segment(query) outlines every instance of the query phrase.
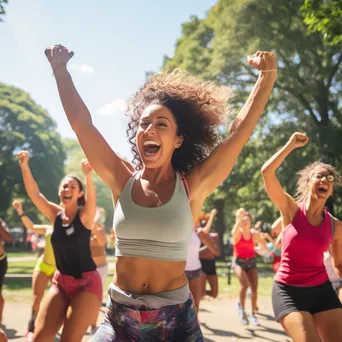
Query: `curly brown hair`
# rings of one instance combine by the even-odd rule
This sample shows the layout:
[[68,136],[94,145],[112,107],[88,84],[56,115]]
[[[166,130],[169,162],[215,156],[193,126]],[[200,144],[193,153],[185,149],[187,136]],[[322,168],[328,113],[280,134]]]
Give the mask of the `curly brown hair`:
[[171,160],[173,168],[178,172],[185,173],[194,166],[206,159],[209,154],[218,143],[219,139],[216,128],[224,123],[224,119],[233,114],[233,107],[229,102],[233,97],[233,92],[229,87],[223,86],[218,86],[212,82],[204,82],[184,71],[176,68],[173,72],[166,71],[152,75],[146,82],[128,101],[126,114],[129,118],[128,128],[126,131],[133,155],[133,162],[139,170],[142,166],[142,162],[136,146],[136,134],[138,127],[141,114],[146,107],[151,104],[159,104],[168,108],[173,114],[177,124],[177,136],[183,136],[184,140],[180,148],[176,149]]
[[307,186],[311,178],[315,171],[319,168],[323,168],[327,169],[330,173],[334,175],[335,179],[334,182],[334,186],[342,186],[342,178],[338,171],[331,165],[325,163],[321,161],[315,161],[314,163],[310,164],[303,169],[298,172],[299,178],[297,182],[297,186],[296,193],[294,197],[297,202],[305,202],[308,198],[309,194],[309,190]]

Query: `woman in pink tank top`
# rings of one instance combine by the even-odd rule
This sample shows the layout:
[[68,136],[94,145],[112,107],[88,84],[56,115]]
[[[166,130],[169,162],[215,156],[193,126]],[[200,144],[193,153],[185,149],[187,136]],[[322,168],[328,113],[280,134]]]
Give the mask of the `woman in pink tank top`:
[[247,325],[249,322],[245,309],[245,300],[248,287],[251,287],[251,300],[252,312],[250,316],[251,323],[254,325],[259,325],[258,321],[255,315],[257,308],[257,298],[258,274],[255,257],[255,252],[254,248],[256,244],[261,244],[267,251],[267,247],[265,243],[260,237],[260,233],[251,229],[251,215],[243,208],[239,208],[236,213],[236,221],[232,231],[234,254],[232,262],[232,267],[240,283],[239,301],[237,304],[238,313],[240,321],[243,325]]
[[298,173],[300,177],[297,183],[297,191],[295,199],[284,191],[275,173],[287,156],[294,150],[307,144],[309,138],[303,133],[294,133],[284,147],[265,163],[261,170],[266,190],[270,198],[280,211],[283,225],[282,236],[282,252],[281,263],[275,277],[272,293],[272,302],[275,316],[287,334],[296,342],[317,342],[324,341],[337,342],[342,340],[342,313],[341,304],[328,278],[323,261],[323,253],[332,245],[335,269],[338,275],[342,277],[342,222],[330,215],[324,207],[328,198],[333,195],[334,186],[342,186],[342,180],[336,169],[330,165],[319,162],[315,162]]

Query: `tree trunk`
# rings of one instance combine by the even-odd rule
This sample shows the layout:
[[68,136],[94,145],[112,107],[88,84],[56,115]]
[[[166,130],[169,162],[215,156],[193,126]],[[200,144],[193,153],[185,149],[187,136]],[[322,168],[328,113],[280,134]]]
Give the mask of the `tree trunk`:
[[226,230],[225,222],[224,217],[224,203],[225,203],[224,199],[219,199],[215,201],[214,202],[214,206],[217,211],[217,213],[216,218],[217,218],[215,227],[217,232],[219,236],[219,242],[221,250],[221,255],[217,258],[223,260],[225,259],[225,247],[223,241],[223,236]]

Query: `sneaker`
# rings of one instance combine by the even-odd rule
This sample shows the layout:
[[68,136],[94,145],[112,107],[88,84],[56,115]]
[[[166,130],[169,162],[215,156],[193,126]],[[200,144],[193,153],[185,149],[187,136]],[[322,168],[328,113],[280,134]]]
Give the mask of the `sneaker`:
[[240,322],[244,325],[248,325],[249,323],[247,315],[245,311],[246,310],[241,309],[239,316],[240,320]]
[[253,312],[250,316],[251,324],[255,326],[259,326],[260,324],[256,317],[254,313]]
[[34,333],[29,331],[28,333],[27,331],[26,338],[26,342],[33,342]]
[[239,301],[238,303],[237,301],[236,306],[236,310],[238,315],[239,315],[242,309]]

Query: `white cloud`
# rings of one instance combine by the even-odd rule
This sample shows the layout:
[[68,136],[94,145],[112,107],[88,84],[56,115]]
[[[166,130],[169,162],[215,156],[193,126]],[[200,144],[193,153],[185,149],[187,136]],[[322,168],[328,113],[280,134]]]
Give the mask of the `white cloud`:
[[117,99],[104,106],[99,108],[97,111],[98,114],[102,116],[111,116],[119,114],[123,114],[126,108],[126,101],[122,99]]
[[75,64],[71,64],[71,67],[74,71],[82,73],[87,73],[89,74],[94,72],[94,68],[90,65],[86,64],[81,64],[79,65]]

